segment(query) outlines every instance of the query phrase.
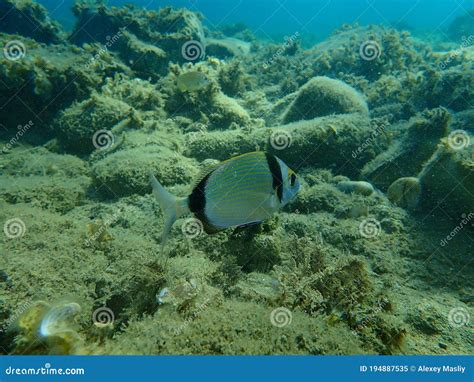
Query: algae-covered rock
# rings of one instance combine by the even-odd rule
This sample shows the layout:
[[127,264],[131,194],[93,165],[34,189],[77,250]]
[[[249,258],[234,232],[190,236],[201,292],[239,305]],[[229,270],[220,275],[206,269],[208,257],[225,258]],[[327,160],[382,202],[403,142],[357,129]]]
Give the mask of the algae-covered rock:
[[[60,116],[56,119],[54,127],[60,142],[66,151],[78,154],[88,154],[102,146],[95,136],[97,132],[106,130],[109,131],[116,125],[127,118],[131,113],[131,107],[127,104],[123,102],[112,98],[94,94],[90,99],[75,104],[61,112]],[[112,135],[107,138],[111,139]]]
[[[156,11],[131,6],[115,7],[78,1],[74,8],[78,21],[68,42],[53,28],[43,9],[27,1],[0,0],[0,12],[5,4],[15,4],[10,14],[16,18],[21,7],[40,27],[35,34],[18,19],[16,34],[0,32],[0,47],[16,40],[19,50],[5,49],[0,57],[0,217],[3,228],[0,263],[0,353],[69,354],[462,354],[470,352],[468,317],[472,293],[472,274],[467,271],[472,251],[473,169],[471,98],[473,94],[470,35],[459,44],[418,40],[406,33],[388,27],[345,25],[309,50],[299,43],[299,33],[273,44],[252,35],[240,25],[206,29],[207,45],[200,15],[186,9],[162,8]],[[187,197],[201,168],[256,149],[276,155],[295,171],[302,186],[297,196],[262,224],[210,234],[187,231],[192,214],[180,217],[172,227],[164,254],[161,250],[163,212],[150,190],[149,173],[153,173],[172,195]],[[437,289],[436,299],[426,304],[426,290]],[[9,17],[0,28],[13,27]]]
[[[268,128],[259,128],[248,131],[234,131],[203,133],[190,133],[185,135],[186,145],[186,154],[201,160],[209,158],[224,160],[236,153],[255,150],[256,148],[265,149],[279,157],[291,166],[296,167],[315,166],[333,168],[342,174],[357,178],[359,172],[355,169],[375,156],[377,152],[385,147],[386,143],[383,137],[374,133],[374,128],[369,119],[360,113],[324,117],[306,121],[301,121],[285,125]],[[361,154],[354,157],[352,153],[358,150],[366,140],[370,142],[378,142],[378,144],[368,145]]]
[[325,75],[335,76],[339,73],[350,73],[373,80],[383,75],[410,67],[422,66],[429,52],[429,47],[421,42],[413,39],[407,31],[400,32],[394,29],[373,25],[366,26],[350,25],[345,24],[328,39],[316,45],[305,54],[305,59],[311,62],[314,73],[325,73]]
[[[451,110],[462,111],[471,108],[474,97],[474,70],[467,65],[461,65],[438,72],[430,71],[427,76],[426,80],[418,90],[420,98],[426,102],[427,108],[443,106]],[[445,89],[450,89],[449,93]]]
[[104,82],[104,78],[108,75],[112,76],[116,73],[130,71],[118,60],[112,60],[110,54],[106,52],[100,54],[100,65],[94,64],[92,60],[97,53],[93,47],[88,50],[80,50],[75,47],[64,45],[41,45],[33,40],[0,33],[0,45],[4,46],[13,38],[20,40],[24,48],[19,45],[18,58],[13,60],[7,55],[0,55],[0,103],[4,106],[1,112],[2,123],[9,131],[20,124],[24,125],[27,120],[32,120],[38,128],[36,133],[46,135],[49,131],[49,123],[59,110],[85,98],[94,90],[99,88]]
[[131,33],[125,31],[120,33],[123,37],[118,45],[119,52],[124,61],[128,62],[137,75],[142,78],[156,78],[166,73],[168,64],[168,60],[167,55],[164,50],[154,45],[143,42]]
[[[211,73],[207,71],[187,71],[183,72],[177,68],[177,73],[167,80],[172,80],[171,93],[166,102],[165,108],[168,113],[176,117],[181,116],[189,118],[201,124],[205,130],[225,130],[230,128],[245,127],[251,125],[251,119],[247,111],[238,103],[236,99],[228,96],[221,91]],[[181,83],[182,76],[194,72],[201,79],[195,87],[193,83]]]
[[251,44],[245,41],[230,37],[222,39],[208,38],[206,41],[206,54],[209,55],[224,59],[232,57],[246,55],[250,52],[250,48]]
[[24,203],[28,203],[35,206],[62,213],[66,212],[81,204],[85,203],[86,199],[87,190],[91,183],[90,178],[86,177],[73,178],[66,182],[61,177],[39,176],[29,176],[31,177],[13,178],[4,178],[0,183],[0,194],[1,198],[11,204]]
[[[79,45],[97,42],[104,44],[114,36],[119,36],[116,43],[110,45],[109,49],[121,51],[125,58],[128,53],[134,55],[140,70],[147,68],[138,62],[139,52],[146,52],[149,60],[153,62],[155,67],[162,69],[165,58],[178,62],[186,62],[187,58],[183,51],[183,45],[191,40],[199,42],[199,48],[204,46],[204,33],[200,20],[196,14],[185,9],[175,10],[169,7],[162,8],[157,12],[131,6],[122,8],[110,7],[82,2],[76,2],[73,10],[78,20],[70,38],[72,42]],[[128,49],[122,50],[124,43],[121,37],[122,32],[127,40]]]
[[190,184],[198,172],[194,161],[186,158],[168,149],[157,146],[146,146],[121,150],[110,154],[93,165],[92,172],[95,187],[101,194],[113,197],[120,197],[137,193],[142,195],[150,192],[149,179],[149,172],[153,173],[162,184],[166,186],[178,184]]
[[2,18],[0,26],[0,32],[20,35],[34,39],[39,42],[50,44],[56,44],[64,41],[65,35],[59,24],[51,19],[43,6],[30,0],[0,0],[0,14]]
[[150,116],[153,120],[162,119],[166,116],[162,109],[164,104],[164,101],[162,95],[157,86],[152,84],[148,81],[137,78],[131,78],[121,73],[120,73],[112,77],[108,77],[100,91],[102,95],[121,101],[142,112],[139,114],[143,118]]
[[342,181],[337,184],[337,188],[342,191],[348,193],[355,193],[367,196],[369,196],[374,192],[374,188],[373,187],[370,183],[363,181]]
[[462,141],[454,141],[452,136],[443,140],[437,150],[423,168],[419,176],[423,191],[423,206],[431,210],[440,208],[449,216],[456,218],[463,214],[467,214],[474,210],[474,199],[471,192],[474,188],[474,153],[472,147],[473,136],[465,132],[461,137]]
[[418,205],[422,193],[421,186],[419,179],[414,177],[404,177],[397,180],[391,184],[387,191],[387,196],[390,201],[402,207],[410,210],[414,210]]
[[302,120],[307,120],[333,114],[342,114],[359,112],[364,114],[368,114],[368,107],[362,95],[348,85],[341,81],[325,77],[315,77],[302,86],[297,95],[282,118],[283,123],[287,123]]
[[87,164],[74,156],[53,154],[42,148],[23,149],[15,148],[10,152],[0,157],[0,167],[4,176],[0,181],[0,195],[3,200],[11,204],[22,203],[28,203],[35,206],[64,213],[85,202],[87,191],[91,181]]
[[370,180],[379,188],[386,190],[396,179],[409,176],[416,176],[421,170],[424,164],[434,153],[441,138],[446,136],[450,117],[449,112],[443,108],[428,110],[411,119],[400,128],[404,133],[401,139],[394,142],[387,151],[382,153],[366,165],[362,171],[363,176]]

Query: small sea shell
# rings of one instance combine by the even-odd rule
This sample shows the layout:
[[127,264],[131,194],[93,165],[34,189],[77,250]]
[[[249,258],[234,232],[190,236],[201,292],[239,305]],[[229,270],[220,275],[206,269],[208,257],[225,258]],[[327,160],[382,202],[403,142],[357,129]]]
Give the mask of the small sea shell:
[[40,330],[40,334],[45,337],[52,336],[62,333],[66,332],[71,331],[72,326],[77,315],[81,311],[81,307],[76,303],[62,303],[52,307],[45,315],[41,321]]
[[165,303],[169,302],[170,296],[170,292],[168,288],[164,288],[156,295],[157,303],[160,305],[165,304]]

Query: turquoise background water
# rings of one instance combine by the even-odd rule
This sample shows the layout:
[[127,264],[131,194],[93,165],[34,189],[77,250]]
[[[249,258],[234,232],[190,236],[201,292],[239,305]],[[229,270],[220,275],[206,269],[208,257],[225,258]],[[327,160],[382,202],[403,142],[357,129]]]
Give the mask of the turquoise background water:
[[[317,39],[323,39],[343,23],[378,24],[393,25],[404,29],[408,28],[419,32],[443,31],[456,16],[465,13],[467,9],[474,9],[474,0],[166,0],[138,0],[134,1],[112,0],[105,3],[112,5],[132,4],[150,9],[157,9],[164,6],[184,7],[203,13],[207,26],[214,27],[239,22],[243,22],[259,36],[264,38],[279,39],[286,35],[290,35],[298,31],[303,35],[310,36]],[[41,0],[40,3],[46,6],[53,16],[70,30],[74,24],[74,18],[71,12],[72,0]]]

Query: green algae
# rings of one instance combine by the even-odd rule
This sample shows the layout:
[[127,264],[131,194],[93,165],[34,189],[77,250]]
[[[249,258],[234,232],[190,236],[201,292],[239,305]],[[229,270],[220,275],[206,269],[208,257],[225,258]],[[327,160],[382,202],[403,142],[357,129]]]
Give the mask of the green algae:
[[[1,42],[20,37],[29,51],[27,58],[16,63],[1,58],[1,103],[17,91],[30,110],[16,100],[0,113],[9,134],[37,112],[41,117],[20,141],[8,146],[12,135],[2,135],[0,165],[0,222],[20,219],[21,236],[1,236],[0,319],[0,348],[4,353],[51,354],[468,354],[472,346],[468,325],[452,326],[451,309],[472,310],[473,275],[467,269],[472,251],[472,220],[467,221],[445,245],[438,245],[472,209],[472,146],[453,147],[452,130],[463,130],[471,141],[469,100],[472,96],[471,73],[460,57],[443,70],[439,64],[447,56],[434,53],[429,45],[391,28],[346,26],[309,50],[295,45],[285,49],[260,41],[239,27],[230,28],[234,40],[212,31],[206,58],[190,63],[182,56],[181,45],[190,40],[205,41],[199,16],[187,10],[163,9],[157,12],[131,8],[117,8],[79,3],[74,8],[79,21],[71,35],[56,45],[39,45],[42,38],[18,28],[18,35],[0,34]],[[173,194],[187,196],[201,166],[252,150],[267,150],[297,169],[303,188],[296,199],[263,225],[238,233],[226,231],[211,236],[199,231],[193,238],[182,234],[188,216],[178,220],[171,232],[166,255],[160,252],[161,214],[148,186],[148,173],[152,171]],[[34,324],[11,324],[27,317],[25,306],[37,306],[39,317],[59,300],[81,305],[73,336],[35,345]],[[402,177],[419,177],[422,191],[418,210],[400,208],[383,194],[393,182]],[[209,83],[183,92],[176,80],[188,72],[202,73]],[[375,62],[361,60],[359,46],[364,40],[377,41],[382,52]],[[366,193],[346,192],[341,183],[369,180],[376,189]],[[109,132],[113,144],[98,148],[93,139],[97,131]],[[109,313],[110,322],[93,321],[100,311]],[[99,44],[116,35],[113,46],[106,50]],[[313,97],[321,101],[314,110],[306,110]],[[172,293],[170,300],[159,296],[166,288]],[[447,95],[444,89],[448,81],[455,89]],[[21,88],[26,79],[33,79],[31,87]],[[283,313],[284,325],[274,317]],[[446,350],[439,347],[438,342],[448,343]],[[57,32],[47,42],[57,42]],[[425,218],[436,213],[436,221]]]

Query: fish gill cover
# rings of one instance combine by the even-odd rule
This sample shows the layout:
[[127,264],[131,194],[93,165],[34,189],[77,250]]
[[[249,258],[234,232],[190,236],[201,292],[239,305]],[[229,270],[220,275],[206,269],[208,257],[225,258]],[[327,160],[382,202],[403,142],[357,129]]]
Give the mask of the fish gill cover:
[[[474,180],[473,127],[474,119],[474,41],[473,12],[466,1],[449,21],[429,27],[407,22],[422,19],[416,7],[395,23],[384,19],[358,25],[353,7],[344,25],[333,15],[329,23],[323,3],[305,12],[311,16],[311,24],[295,23],[289,13],[275,22],[286,37],[265,30],[258,6],[246,27],[244,8],[234,8],[228,23],[221,6],[200,8],[199,0],[178,4],[184,7],[145,8],[143,4],[111,6],[98,2],[75,2],[71,14],[27,0],[0,0],[0,223],[0,352],[7,354],[467,354],[472,351]],[[296,197],[262,224],[208,235],[197,216],[185,215],[173,225],[165,254],[160,251],[164,215],[151,193],[150,172],[172,195],[188,196],[203,169],[240,154],[261,150],[276,156],[295,171],[302,186]],[[360,2],[368,13],[381,15],[378,2]],[[53,20],[56,13],[65,23],[69,29]]]

